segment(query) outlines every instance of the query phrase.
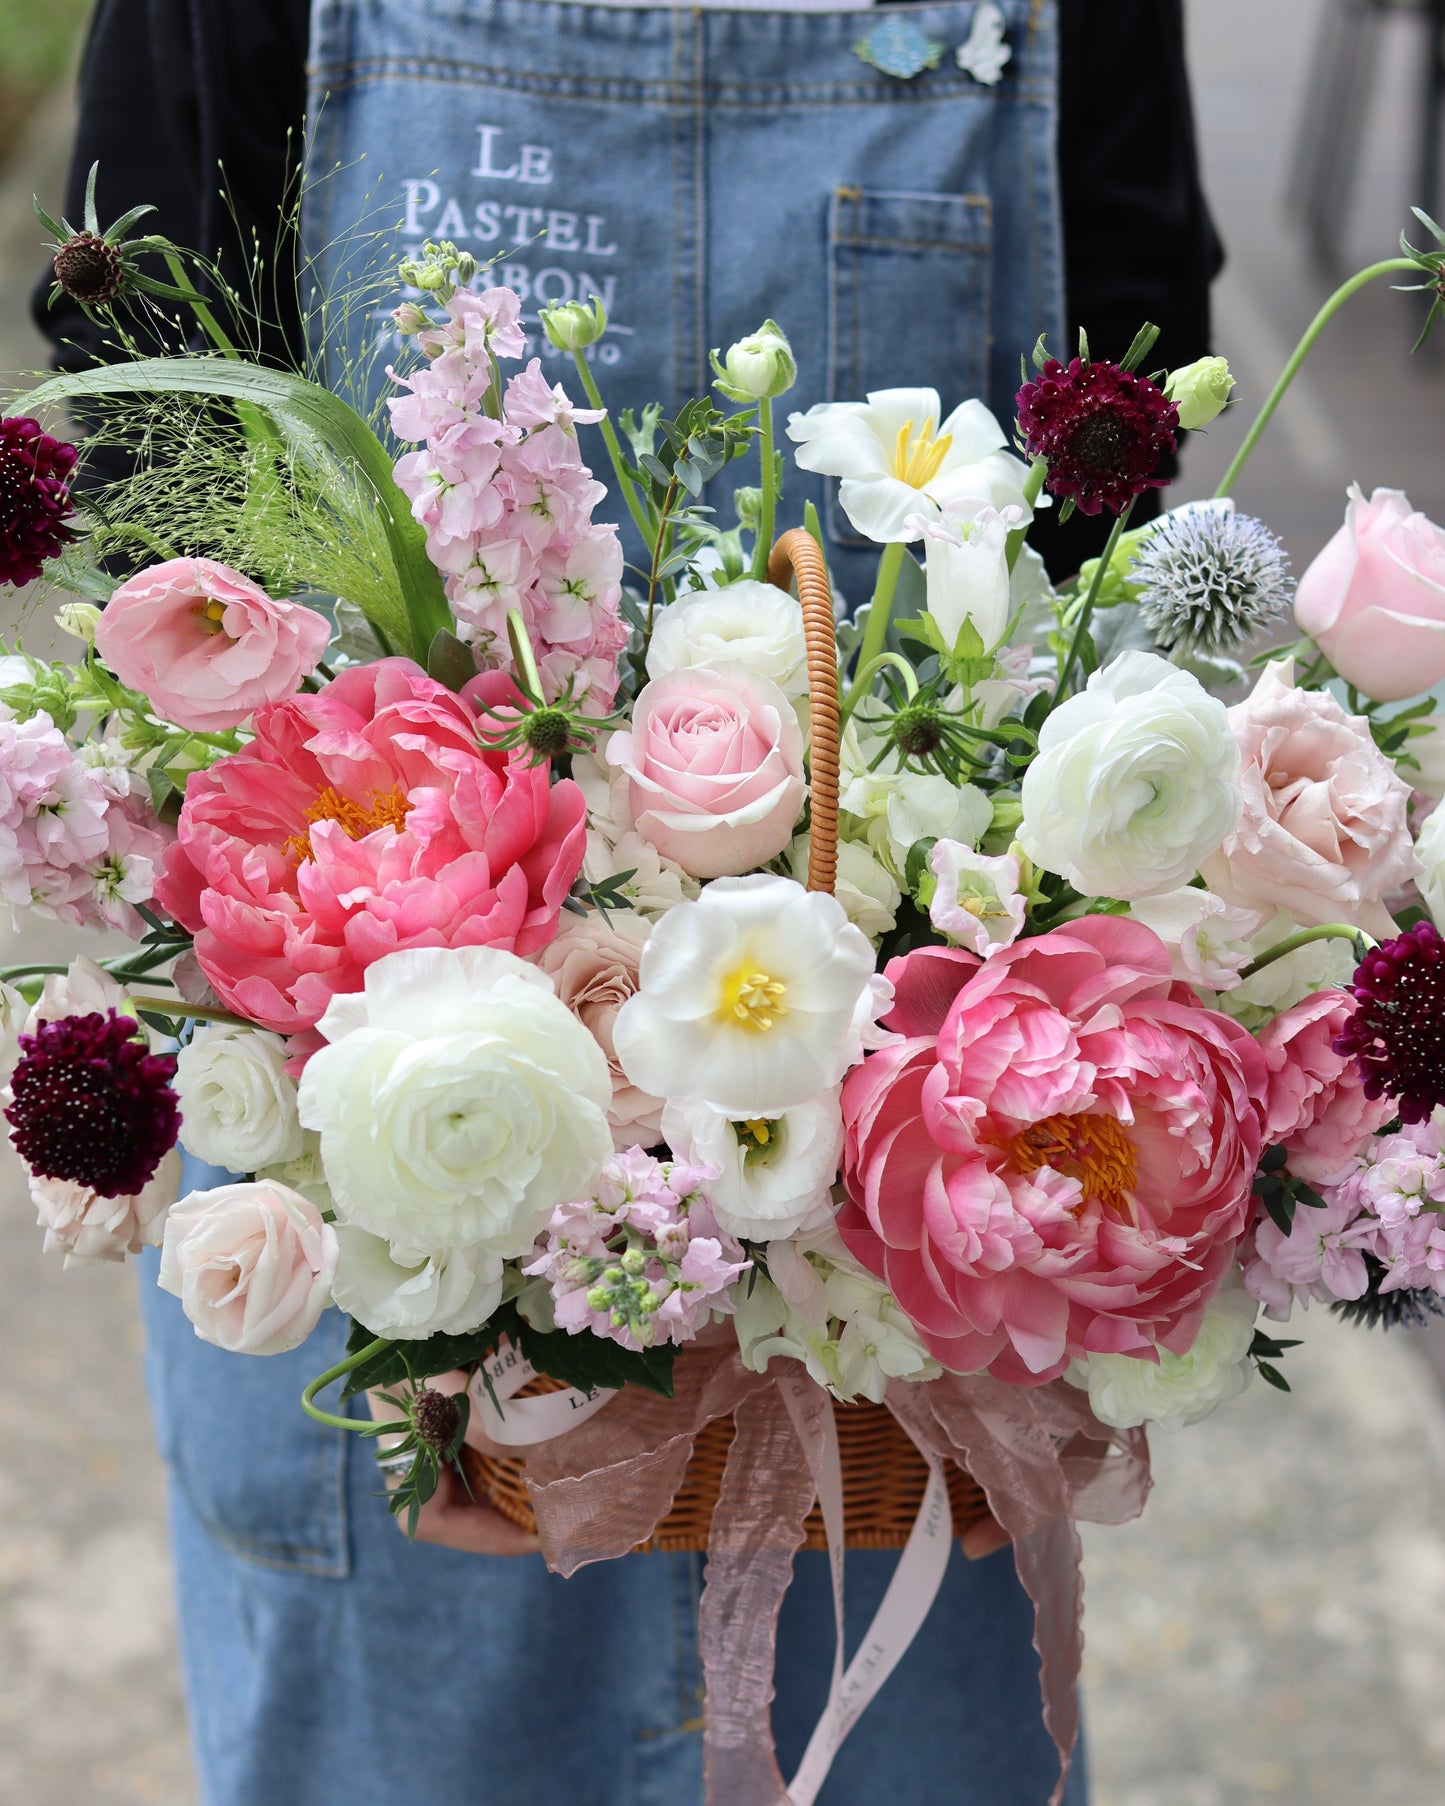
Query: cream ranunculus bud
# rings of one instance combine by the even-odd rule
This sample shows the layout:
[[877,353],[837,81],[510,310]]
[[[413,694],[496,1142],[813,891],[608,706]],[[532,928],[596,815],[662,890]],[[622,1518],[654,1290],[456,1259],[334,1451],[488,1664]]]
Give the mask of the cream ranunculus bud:
[[1180,427],[1185,430],[1197,430],[1213,422],[1228,404],[1235,382],[1225,358],[1211,355],[1170,373],[1164,386],[1164,394],[1177,408]]
[[559,303],[541,310],[540,320],[551,344],[559,350],[576,351],[584,349],[602,338],[607,328],[608,316],[600,298],[593,296],[588,300]]
[[712,352],[712,363],[719,380],[716,386],[733,401],[744,402],[778,398],[792,388],[797,378],[797,366],[788,340],[777,323],[768,318],[756,332],[734,343],[720,362],[717,351]]
[[226,1026],[203,1027],[178,1055],[174,1086],[180,1100],[182,1116],[181,1144],[200,1160],[233,1172],[249,1173],[298,1159],[303,1153],[303,1135],[297,1112],[297,1086],[285,1069],[288,1049],[280,1037],[271,1032]]
[[54,620],[60,629],[90,646],[94,644],[96,626],[101,618],[101,609],[93,603],[78,601],[64,605],[57,613]]

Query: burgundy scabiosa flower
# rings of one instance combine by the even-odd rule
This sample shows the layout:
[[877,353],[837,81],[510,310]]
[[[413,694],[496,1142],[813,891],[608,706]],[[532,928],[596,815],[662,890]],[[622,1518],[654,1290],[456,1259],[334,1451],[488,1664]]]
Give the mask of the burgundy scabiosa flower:
[[17,1151],[37,1176],[84,1184],[104,1198],[141,1193],[177,1139],[180,1123],[177,1095],[169,1083],[177,1068],[174,1056],[151,1054],[131,1018],[110,1011],[59,1018],[18,1039],[23,1054],[10,1079],[13,1101],[5,1111]]
[[45,434],[35,419],[21,416],[0,419],[0,584],[22,585],[38,578],[45,562],[57,554],[74,536],[66,521],[74,511],[67,480],[77,460],[76,448]]
[[1045,458],[1049,466],[1045,487],[1054,496],[1074,502],[1081,512],[1093,516],[1106,506],[1116,514],[1147,489],[1165,486],[1167,479],[1156,474],[1163,458],[1177,447],[1178,411],[1155,383],[1114,363],[1075,357],[1067,367],[1054,358],[1044,363],[1036,379],[1023,385],[1017,393],[1018,423],[1029,456]]
[[1357,968],[1351,990],[1358,1005],[1332,1044],[1335,1052],[1355,1059],[1368,1098],[1390,1096],[1398,1100],[1400,1118],[1407,1124],[1427,1120],[1435,1106],[1445,1102],[1445,941],[1430,921],[1424,921],[1366,954]]

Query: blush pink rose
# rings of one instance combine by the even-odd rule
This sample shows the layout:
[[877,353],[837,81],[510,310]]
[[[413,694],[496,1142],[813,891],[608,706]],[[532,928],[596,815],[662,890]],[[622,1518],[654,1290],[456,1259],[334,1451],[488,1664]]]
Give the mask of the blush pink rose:
[[282,1184],[262,1181],[237,1183],[187,1195],[171,1208],[165,1224],[158,1284],[178,1297],[199,1337],[230,1352],[263,1355],[283,1353],[303,1343],[330,1302],[339,1253],[338,1237],[312,1201]]
[[673,671],[648,683],[637,696],[631,731],[618,731],[607,742],[607,760],[628,776],[630,805],[638,832],[690,875],[703,879],[748,873],[780,853],[789,843],[805,797],[801,730],[794,710],[775,683],[731,661],[714,667]]
[[960,951],[929,949],[889,962],[897,1002],[884,1024],[906,1038],[869,1056],[848,1074],[843,1086],[845,1205],[838,1224],[853,1253],[884,1281],[944,1366],[1034,1385],[1059,1375],[1071,1359],[1102,1351],[1150,1358],[1157,1348],[1185,1353],[1251,1219],[1251,1188],[1260,1148],[1265,1062],[1251,1035],[1171,978],[1169,951],[1152,931],[1126,919],[1091,916],[994,953],[985,964]]
[[96,652],[124,684],[145,694],[161,717],[194,731],[224,730],[242,723],[260,707],[291,695],[318,664],[330,639],[330,625],[321,613],[289,601],[275,601],[242,574],[204,558],[178,558],[147,568],[115,589],[96,628]]
[[1350,994],[1339,989],[1316,992],[1275,1017],[1256,1037],[1269,1069],[1264,1128],[1266,1144],[1286,1147],[1291,1172],[1306,1180],[1319,1183],[1344,1167],[1364,1142],[1398,1112],[1395,1098],[1367,1099],[1354,1059],[1333,1052],[1332,1043],[1356,1007]]
[[1382,900],[1412,877],[1417,867],[1406,817],[1411,790],[1376,746],[1364,719],[1348,715],[1330,693],[1295,689],[1287,663],[1267,665],[1249,698],[1229,710],[1229,720],[1241,750],[1240,783],[1245,804],[1238,825],[1201,868],[1209,888],[1230,904],[1268,911],[1286,908],[1300,925],[1347,922],[1377,936],[1394,934],[1395,926]]
[[1298,584],[1294,613],[1300,628],[1317,642],[1338,673],[1366,695],[1381,702],[1414,697],[1445,679],[1445,531],[1412,507],[1402,491],[1377,488],[1367,501],[1358,485],[1351,485],[1344,524],[1305,571]]
[[[367,966],[403,948],[489,946],[529,957],[550,941],[585,852],[585,803],[572,781],[552,783],[546,765],[531,765],[525,749],[506,754],[478,742],[478,701],[457,696],[403,658],[345,670],[319,693],[299,696],[259,712],[254,742],[191,779],[156,897],[193,934],[200,967],[224,1005],[280,1034],[312,1028],[336,993],[359,991]],[[479,679],[474,695],[498,700]]]

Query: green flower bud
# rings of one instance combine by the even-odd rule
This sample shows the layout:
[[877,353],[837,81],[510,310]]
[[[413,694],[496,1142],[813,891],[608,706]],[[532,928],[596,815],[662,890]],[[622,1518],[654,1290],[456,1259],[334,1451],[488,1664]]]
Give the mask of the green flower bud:
[[1218,417],[1228,403],[1235,382],[1225,357],[1204,357],[1191,364],[1169,374],[1164,386],[1164,394],[1177,407],[1180,427],[1190,431],[1202,428]]
[[740,528],[756,533],[760,524],[762,508],[762,492],[760,488],[752,487],[740,487],[734,493],[733,499]]
[[797,366],[788,341],[778,325],[769,318],[759,330],[731,346],[721,362],[716,351],[711,354],[712,365],[719,379],[716,386],[733,401],[744,402],[777,398],[788,391],[797,380]]
[[600,298],[593,296],[589,300],[555,304],[541,310],[541,322],[551,344],[559,350],[575,351],[584,349],[602,338],[607,328],[607,314]]
[[423,330],[432,323],[424,309],[410,301],[401,304],[393,310],[392,318],[399,334],[409,336]]
[[640,1248],[633,1247],[627,1250],[622,1257],[622,1266],[625,1272],[634,1277],[641,1274],[645,1270],[646,1262],[646,1256]]
[[64,605],[55,616],[56,625],[63,631],[82,641],[87,647],[94,644],[96,627],[101,618],[101,609],[93,603],[77,601]]

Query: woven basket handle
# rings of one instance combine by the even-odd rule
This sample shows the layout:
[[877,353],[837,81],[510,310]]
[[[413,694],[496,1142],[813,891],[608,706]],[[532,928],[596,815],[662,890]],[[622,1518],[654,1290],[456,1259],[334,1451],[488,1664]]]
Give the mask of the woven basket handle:
[[768,581],[785,590],[795,578],[802,611],[807,657],[811,727],[810,770],[811,781],[811,837],[807,889],[833,893],[836,875],[839,783],[839,714],[837,652],[832,599],[825,556],[809,532],[800,528],[785,532],[773,546],[768,565]]

